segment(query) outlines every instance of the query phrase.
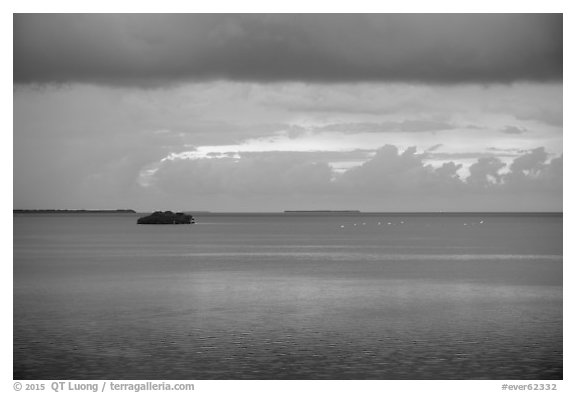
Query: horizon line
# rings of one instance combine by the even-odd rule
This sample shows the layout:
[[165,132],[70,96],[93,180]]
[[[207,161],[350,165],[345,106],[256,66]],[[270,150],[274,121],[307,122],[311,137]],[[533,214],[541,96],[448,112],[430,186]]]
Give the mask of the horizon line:
[[[315,213],[322,214],[337,214],[341,213],[354,214],[563,214],[563,211],[440,211],[436,210],[432,211],[364,211],[353,209],[323,209],[301,210],[293,210],[255,211],[222,211],[202,210],[172,209],[174,211],[178,211],[201,214],[296,214],[300,213],[305,214]],[[13,209],[13,213],[54,212],[67,212],[74,213],[79,212],[94,213],[98,212],[119,213],[147,213],[155,211],[167,211],[162,209],[148,210],[122,209],[86,209],[82,208],[76,209]]]

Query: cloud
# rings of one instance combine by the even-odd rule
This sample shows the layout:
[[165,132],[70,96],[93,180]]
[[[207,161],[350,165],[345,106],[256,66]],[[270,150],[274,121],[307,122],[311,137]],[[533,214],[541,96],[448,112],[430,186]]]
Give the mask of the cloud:
[[[449,86],[373,83],[339,84],[205,82],[188,84],[168,89],[138,89],[78,84],[47,88],[30,85],[18,86],[14,91],[14,204],[22,208],[103,208],[132,207],[143,210],[161,208],[195,208],[203,194],[206,209],[252,210],[285,208],[281,198],[293,198],[292,190],[299,189],[303,199],[292,208],[304,208],[314,201],[322,208],[322,203],[330,199],[336,207],[372,206],[377,210],[386,210],[389,206],[411,210],[424,208],[423,201],[431,201],[427,208],[441,210],[446,205],[486,208],[479,186],[476,203],[467,192],[473,188],[468,184],[461,184],[468,174],[468,168],[480,157],[492,155],[507,164],[499,173],[505,175],[512,161],[539,146],[544,146],[548,155],[540,175],[520,178],[517,189],[521,189],[527,204],[531,204],[536,194],[541,195],[546,179],[550,197],[548,206],[561,200],[558,184],[550,160],[562,153],[562,129],[531,121],[518,121],[515,113],[538,113],[537,108],[562,110],[562,84],[463,85]],[[314,177],[321,186],[313,199],[307,190],[312,186],[305,182],[299,185],[295,175],[288,176],[293,187],[280,192],[267,189],[264,184],[253,188],[266,190],[256,204],[257,193],[239,195],[238,186],[229,193],[224,185],[218,189],[230,199],[218,200],[214,193],[201,191],[197,184],[180,178],[180,185],[159,185],[171,175],[168,163],[155,175],[157,164],[164,156],[195,151],[195,158],[207,156],[247,160],[273,167],[280,159],[296,164],[307,163],[306,169],[324,168],[323,179],[330,179],[329,184]],[[356,190],[338,181],[341,175],[373,158],[378,147],[386,144],[397,146],[387,159],[393,162],[409,146],[417,146],[424,156],[414,152],[416,164],[412,169],[421,178],[411,186],[402,181],[405,192],[401,196],[393,185],[395,173],[378,177],[385,169],[374,168],[372,182],[379,184],[373,193],[368,191],[370,180]],[[456,126],[453,130],[434,132],[385,131],[357,133],[313,131],[327,125],[345,124],[341,128],[364,130],[384,124],[399,130],[401,125],[410,120],[423,120]],[[292,112],[289,103],[337,104],[342,108],[380,108],[383,114],[342,113]],[[444,202],[438,198],[442,187],[435,170],[450,160],[461,165],[459,181],[445,187]],[[508,124],[531,130],[520,137],[498,132]],[[509,178],[485,191],[493,195],[497,189],[510,191],[503,184],[514,181]],[[235,182],[249,177],[252,169],[244,168]],[[517,204],[513,200],[498,206],[516,210]],[[475,123],[482,128],[477,130],[461,127]],[[286,163],[277,167],[280,173],[292,166]],[[231,170],[239,164],[229,160],[227,168]],[[429,152],[425,149],[438,144],[443,145]],[[181,163],[182,171],[191,163]],[[214,179],[224,177],[221,170]],[[170,201],[179,203],[170,207]]]
[[426,148],[426,152],[431,152],[435,151],[443,146],[443,144],[436,144],[432,146],[427,149]]
[[506,154],[511,154],[516,155],[516,153],[525,153],[528,151],[526,150],[515,148],[510,148],[492,147],[488,147],[487,149],[488,151],[495,152],[499,154],[503,153]]
[[[542,148],[535,149],[515,159],[509,166],[495,157],[481,157],[469,167],[470,176],[463,178],[458,174],[463,165],[448,161],[437,167],[424,163],[425,154],[418,154],[415,147],[400,151],[396,146],[386,145],[379,149],[373,157],[366,159],[364,163],[341,173],[336,173],[327,163],[315,161],[315,153],[252,154],[239,158],[228,157],[208,159],[178,159],[163,162],[155,175],[155,186],[170,195],[228,197],[247,201],[254,197],[283,198],[298,197],[306,199],[305,206],[318,205],[318,201],[337,201],[337,206],[342,207],[357,203],[368,203],[375,206],[383,201],[402,205],[405,200],[409,200],[413,210],[420,206],[445,210],[478,210],[478,202],[484,201],[479,210],[493,206],[511,208],[519,192],[523,193],[523,206],[528,209],[561,210],[556,198],[548,198],[548,202],[542,202],[542,195],[561,196],[562,182],[562,156],[547,161],[548,153]],[[379,210],[387,210],[384,205]]]
[[536,172],[541,171],[544,166],[547,159],[548,155],[543,147],[539,147],[515,159],[510,166],[512,173],[522,173],[526,171],[531,172]]
[[386,145],[378,150],[373,158],[367,161],[359,167],[353,168],[343,174],[339,181],[352,189],[358,187],[366,189],[370,189],[374,188],[378,189],[383,187],[397,190],[411,188],[428,175],[429,169],[423,166],[421,156],[416,154],[416,150],[414,147],[407,149],[402,153],[399,153],[398,148],[392,145]]
[[430,121],[418,120],[408,120],[402,122],[400,129],[407,132],[423,132],[436,131],[449,130],[455,128],[455,126],[447,123],[441,122]]
[[522,134],[527,132],[528,131],[527,129],[514,126],[507,126],[499,130],[503,133],[508,134]]
[[300,160],[296,157],[284,155],[268,156],[250,157],[239,159],[226,157],[209,159],[177,159],[164,162],[154,176],[163,190],[169,192],[197,194],[229,194],[238,196],[263,195],[276,195],[282,193],[297,193],[301,191],[310,193],[327,188],[331,178],[331,169],[327,164]]
[[187,81],[222,79],[265,82],[286,81],[327,82],[389,81],[419,81],[433,83],[543,81],[562,79],[562,14],[396,14],[245,14],[237,15],[213,14],[15,14],[14,19],[14,83],[57,83],[76,82],[136,86],[155,86]]
[[401,152],[395,145],[385,145],[377,151],[375,156],[358,167],[349,170],[336,179],[335,185],[342,193],[363,193],[391,199],[408,197],[413,198],[420,194],[423,198],[433,195],[437,197],[461,193],[465,185],[457,172],[463,165],[452,162],[447,162],[436,168],[424,162],[425,154],[419,154],[414,146]]
[[429,159],[442,160],[462,160],[473,159],[495,157],[517,157],[519,154],[510,151],[500,152],[498,154],[489,152],[477,152],[473,151],[469,152],[442,152],[426,151],[425,157]]
[[539,108],[530,110],[516,111],[515,116],[518,120],[530,120],[537,121],[543,124],[549,125],[555,127],[562,127],[563,123],[563,113],[561,108],[551,109]]
[[488,188],[499,184],[501,180],[502,176],[500,172],[506,165],[496,157],[480,157],[477,162],[471,165],[469,169],[470,175],[466,181],[469,185],[480,188]]
[[365,149],[355,149],[347,151],[278,151],[250,152],[250,151],[234,153],[236,155],[240,158],[259,158],[277,159],[280,157],[285,157],[297,160],[305,161],[324,162],[328,163],[334,161],[366,161],[374,155],[375,150]]
[[323,131],[347,133],[374,133],[397,132],[431,132],[454,129],[455,125],[443,122],[420,120],[405,120],[403,121],[392,121],[376,123],[372,122],[352,123],[343,123],[331,124],[324,126],[315,128],[315,130]]
[[549,154],[541,147],[532,150],[514,160],[509,167],[510,171],[504,177],[505,182],[510,186],[523,190],[529,190],[545,188],[554,189],[562,188],[563,162],[563,156],[557,157],[547,162]]

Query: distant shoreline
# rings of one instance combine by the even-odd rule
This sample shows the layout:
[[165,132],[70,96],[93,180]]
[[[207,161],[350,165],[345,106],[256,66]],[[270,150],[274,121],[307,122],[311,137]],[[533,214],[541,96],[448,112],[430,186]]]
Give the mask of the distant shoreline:
[[359,210],[285,210],[284,213],[326,213],[330,214],[331,213],[335,214],[342,213],[361,213],[361,211]]
[[120,213],[136,213],[136,211],[129,209],[92,210],[82,209],[29,209],[14,209],[13,212],[15,214],[47,214],[64,213],[68,214],[73,213],[73,214],[100,213],[105,213],[109,214]]

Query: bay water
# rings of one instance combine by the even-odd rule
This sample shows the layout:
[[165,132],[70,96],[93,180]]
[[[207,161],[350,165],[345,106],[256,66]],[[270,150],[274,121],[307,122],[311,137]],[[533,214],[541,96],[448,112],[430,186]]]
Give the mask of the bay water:
[[552,214],[256,214],[195,214],[195,225],[136,225],[137,214],[14,214],[14,296],[13,379],[488,379],[562,379],[562,215]]

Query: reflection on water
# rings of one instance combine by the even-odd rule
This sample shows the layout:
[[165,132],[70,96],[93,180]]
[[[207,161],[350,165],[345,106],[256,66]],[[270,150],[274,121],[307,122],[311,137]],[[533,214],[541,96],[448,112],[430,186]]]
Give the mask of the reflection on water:
[[[562,379],[562,219],[558,217],[491,217],[479,225],[476,217],[410,217],[395,225],[377,225],[392,220],[381,216],[311,217],[213,216],[197,217],[202,226],[138,227],[133,216],[29,216],[14,216],[14,379]],[[356,231],[353,224],[367,222]],[[462,222],[470,223],[464,232]]]

